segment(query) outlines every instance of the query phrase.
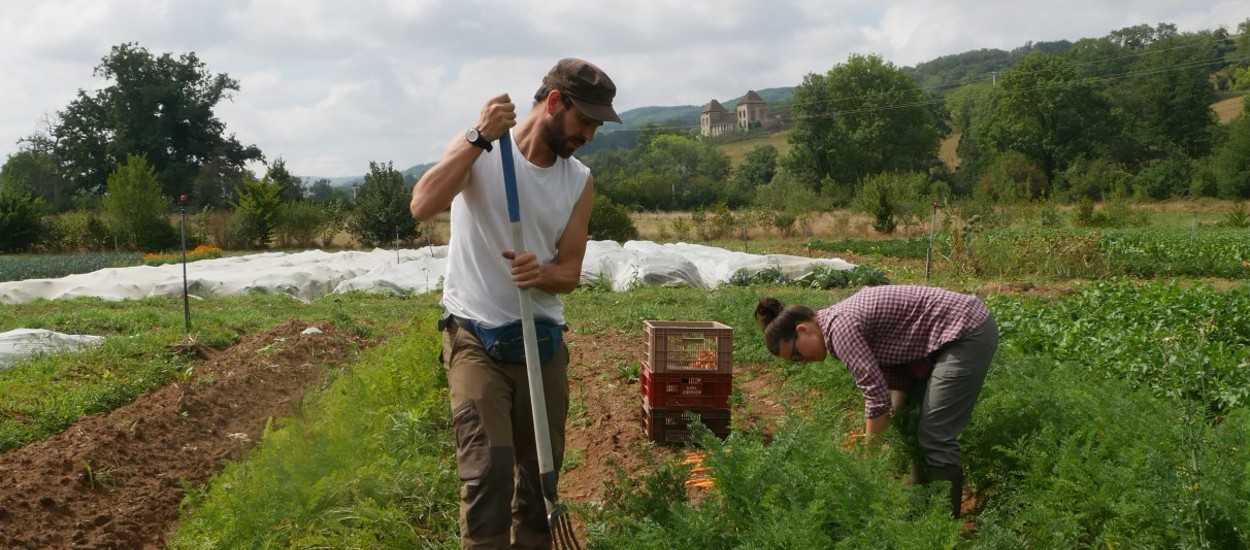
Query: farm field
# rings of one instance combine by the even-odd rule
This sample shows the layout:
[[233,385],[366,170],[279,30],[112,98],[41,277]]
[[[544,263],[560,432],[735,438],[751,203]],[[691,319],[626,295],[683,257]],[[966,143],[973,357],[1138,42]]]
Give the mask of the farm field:
[[[1034,242],[1067,242],[1010,232],[982,235],[989,270],[950,247],[933,283],[985,297],[1003,329],[1002,347],[964,441],[969,480],[964,522],[943,515],[938,490],[904,486],[910,444],[897,430],[883,448],[860,447],[849,436],[862,426],[860,396],[841,364],[790,365],[768,357],[750,314],[757,299],[771,294],[788,303],[828,304],[852,292],[760,281],[708,291],[643,287],[618,294],[587,287],[569,295],[572,410],[560,495],[571,503],[581,539],[594,548],[809,548],[883,546],[910,548],[1190,547],[1241,548],[1250,540],[1250,292],[1241,263],[1247,256],[1236,231],[1203,230],[1193,242],[1179,223],[1173,238],[1150,238],[1148,230],[1066,236],[1122,259],[1079,272],[1019,260],[1032,256],[1064,257],[1060,248],[1027,249]],[[300,303],[272,294],[209,299],[195,305],[195,331],[183,334],[181,300],[156,298],[120,304],[87,299],[8,306],[0,313],[0,332],[21,326],[109,336],[101,350],[31,361],[0,373],[0,484],[21,489],[0,495],[0,547],[456,547],[457,484],[436,332],[437,294],[394,298],[351,293]],[[728,440],[701,439],[713,486],[690,486],[684,449],[647,443],[638,403],[643,319],[714,319],[735,328],[731,434]],[[810,242],[768,238],[749,243],[776,251],[842,257],[882,267],[893,283],[923,283],[923,240],[829,238]]]

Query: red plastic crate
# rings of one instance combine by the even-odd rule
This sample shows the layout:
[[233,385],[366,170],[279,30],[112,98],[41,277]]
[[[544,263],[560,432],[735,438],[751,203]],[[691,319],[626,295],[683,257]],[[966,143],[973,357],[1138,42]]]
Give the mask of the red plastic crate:
[[644,324],[644,361],[656,374],[674,372],[689,373],[693,372],[730,374],[732,370],[733,328],[715,321],[672,321],[646,320]]
[[723,409],[729,408],[729,397],[732,391],[732,374],[709,373],[705,374],[688,372],[678,373],[653,373],[644,362],[641,374],[641,393],[647,406],[655,408]]
[[644,428],[650,440],[659,443],[686,443],[692,438],[686,413],[690,412],[695,414],[705,426],[709,428],[716,437],[723,439],[729,436],[731,412],[729,409],[652,409],[644,403],[642,409]]

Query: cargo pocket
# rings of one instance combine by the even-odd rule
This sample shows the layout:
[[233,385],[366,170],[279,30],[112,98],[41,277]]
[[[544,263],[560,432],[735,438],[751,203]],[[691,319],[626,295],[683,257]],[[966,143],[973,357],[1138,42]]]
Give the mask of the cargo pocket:
[[461,481],[467,482],[480,479],[489,473],[490,462],[490,450],[489,441],[479,413],[474,401],[468,401],[455,410],[453,416],[453,427],[457,444],[457,462],[458,474]]

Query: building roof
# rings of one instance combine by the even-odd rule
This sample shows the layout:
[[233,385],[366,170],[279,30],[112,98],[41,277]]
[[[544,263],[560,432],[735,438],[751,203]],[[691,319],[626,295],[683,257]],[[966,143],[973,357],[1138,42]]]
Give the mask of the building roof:
[[717,100],[713,99],[702,109],[701,113],[718,112],[725,112],[725,109]]
[[746,94],[744,98],[739,104],[763,104],[766,102],[753,90],[749,90]]

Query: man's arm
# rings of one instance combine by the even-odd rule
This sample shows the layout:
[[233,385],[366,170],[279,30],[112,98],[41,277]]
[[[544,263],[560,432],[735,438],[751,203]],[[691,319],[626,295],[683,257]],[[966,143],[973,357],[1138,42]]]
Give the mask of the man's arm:
[[505,252],[505,258],[513,259],[511,272],[514,282],[521,288],[536,288],[551,295],[572,292],[579,284],[588,235],[588,225],[594,200],[594,183],[592,175],[587,180],[583,191],[571,213],[569,219],[557,245],[557,256],[552,264],[540,265],[532,252],[527,252],[514,259],[512,252]]
[[[483,150],[469,143],[461,133],[451,141],[442,160],[424,174],[413,188],[410,210],[415,219],[425,221],[447,209],[455,197],[467,185],[470,169]],[[477,129],[489,141],[495,141],[516,124],[515,106],[505,93],[487,101],[482,109]]]

